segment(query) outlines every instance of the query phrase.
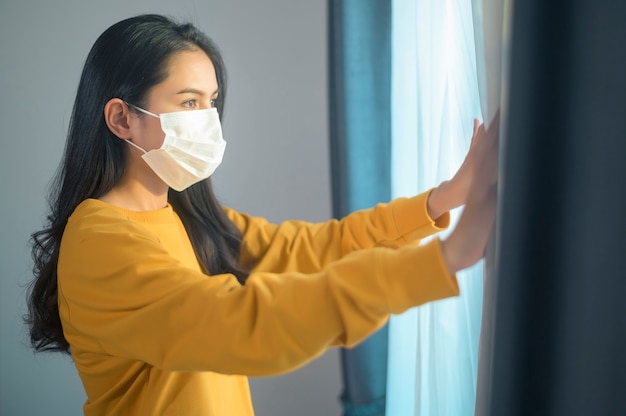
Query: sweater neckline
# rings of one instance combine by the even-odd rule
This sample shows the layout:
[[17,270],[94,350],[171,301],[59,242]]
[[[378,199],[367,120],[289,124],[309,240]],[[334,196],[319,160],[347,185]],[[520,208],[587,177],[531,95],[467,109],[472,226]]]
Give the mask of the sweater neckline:
[[83,206],[86,208],[101,208],[110,209],[120,213],[129,219],[137,222],[154,223],[168,223],[174,221],[174,212],[172,207],[168,202],[165,207],[153,210],[139,211],[130,210],[114,205],[102,201],[97,199],[90,198],[82,202],[79,206]]

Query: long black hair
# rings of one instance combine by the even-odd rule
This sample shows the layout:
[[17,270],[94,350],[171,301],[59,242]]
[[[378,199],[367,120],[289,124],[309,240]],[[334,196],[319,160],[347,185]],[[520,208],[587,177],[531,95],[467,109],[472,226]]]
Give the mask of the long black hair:
[[[221,118],[226,92],[226,74],[223,60],[216,45],[204,34],[190,23],[179,24],[166,17],[158,15],[141,15],[118,22],[109,28],[97,39],[87,57],[79,84],[70,123],[63,159],[51,186],[48,200],[50,212],[44,229],[31,234],[34,278],[30,285],[28,296],[28,313],[25,319],[29,328],[32,347],[37,351],[60,351],[69,353],[69,345],[63,334],[58,308],[57,266],[61,239],[69,217],[79,203],[89,198],[97,198],[105,194],[118,183],[124,172],[127,158],[128,146],[108,129],[104,119],[104,107],[109,100],[116,97],[144,107],[149,90],[167,78],[167,60],[175,53],[199,48],[205,52],[214,65],[219,91],[216,106]],[[169,191],[168,200],[183,222],[199,261],[207,274],[233,273],[243,285],[249,273],[240,263],[242,240],[241,233],[227,217],[214,195],[210,180],[206,179],[181,192]]]

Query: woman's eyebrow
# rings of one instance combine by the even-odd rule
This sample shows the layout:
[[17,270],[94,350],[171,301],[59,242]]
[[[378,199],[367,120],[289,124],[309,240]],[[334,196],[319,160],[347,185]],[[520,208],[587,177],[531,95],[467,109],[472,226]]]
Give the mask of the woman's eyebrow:
[[[182,90],[176,93],[179,94],[183,94],[190,93],[202,96],[206,94],[201,90],[200,90],[193,88],[186,88]],[[216,95],[219,91],[219,89],[216,89],[211,95],[211,96]]]

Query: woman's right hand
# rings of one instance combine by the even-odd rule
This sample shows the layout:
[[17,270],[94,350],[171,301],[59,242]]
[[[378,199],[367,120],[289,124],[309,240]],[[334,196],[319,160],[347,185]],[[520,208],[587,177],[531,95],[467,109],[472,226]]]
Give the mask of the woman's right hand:
[[499,109],[487,130],[481,125],[477,134],[484,136],[477,140],[475,152],[475,162],[476,170],[464,208],[455,228],[442,243],[443,257],[449,272],[453,273],[471,266],[477,262],[483,257],[495,220],[497,205],[497,189],[500,115]]

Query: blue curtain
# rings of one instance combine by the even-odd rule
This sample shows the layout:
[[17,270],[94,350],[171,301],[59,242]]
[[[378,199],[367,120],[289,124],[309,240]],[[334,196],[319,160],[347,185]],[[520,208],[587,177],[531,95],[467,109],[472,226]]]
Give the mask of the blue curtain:
[[[391,105],[390,101],[391,75],[391,1],[331,0],[329,4],[330,106],[332,187],[334,216],[340,218],[352,211],[372,206],[379,202],[387,202],[391,196]],[[346,416],[376,416],[385,414],[385,396],[386,392],[388,328],[386,326],[355,348],[342,350],[341,355],[344,389],[341,399]]]

